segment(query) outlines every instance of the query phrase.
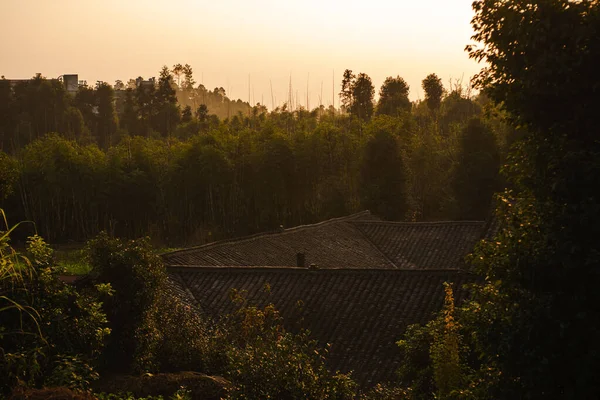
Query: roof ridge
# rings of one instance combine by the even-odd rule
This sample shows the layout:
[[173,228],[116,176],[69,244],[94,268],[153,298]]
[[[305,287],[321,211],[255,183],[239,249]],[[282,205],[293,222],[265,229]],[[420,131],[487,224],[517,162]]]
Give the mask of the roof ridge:
[[[380,255],[392,265],[395,269],[399,269],[395,262],[386,254],[383,251],[375,242],[360,229],[355,226],[353,226],[354,229],[359,232],[359,233],[371,246],[377,250]],[[355,223],[358,221],[347,221],[351,223]]]
[[296,267],[274,266],[199,266],[177,265],[166,265],[167,272],[177,273],[181,272],[208,271],[221,272],[225,271],[232,272],[267,272],[302,273],[336,274],[383,273],[397,274],[401,273],[410,274],[434,275],[439,274],[455,273],[460,274],[477,275],[469,271],[457,268],[449,269],[437,268],[439,269],[423,269],[401,268],[394,269],[384,268],[333,268],[313,269]]
[[[180,287],[191,302],[190,306],[196,308],[201,314],[205,314],[201,304],[196,298],[193,293],[188,286],[184,279],[182,279],[178,274],[176,277],[168,276],[167,283],[169,280],[171,285],[178,286]],[[182,298],[179,294],[175,293],[178,291],[173,287],[169,287],[169,290],[173,291],[174,295],[179,297],[185,304],[187,299]]]
[[475,221],[471,220],[467,221],[433,221],[419,222],[397,221],[386,221],[364,220],[358,220],[356,221],[348,221],[349,223],[356,224],[386,225],[397,226],[424,226],[447,225],[455,225],[459,224],[464,225],[485,225],[486,221]]
[[371,215],[370,210],[365,210],[360,212],[341,217],[332,218],[327,220],[312,224],[305,224],[285,229],[282,231],[274,231],[260,232],[250,235],[235,238],[225,239],[183,249],[164,253],[161,254],[162,257],[177,254],[183,254],[187,252],[192,251],[220,246],[226,244],[240,243],[253,240],[260,237],[272,236],[298,232],[310,228],[319,227],[338,222],[352,222],[352,220],[362,216]]

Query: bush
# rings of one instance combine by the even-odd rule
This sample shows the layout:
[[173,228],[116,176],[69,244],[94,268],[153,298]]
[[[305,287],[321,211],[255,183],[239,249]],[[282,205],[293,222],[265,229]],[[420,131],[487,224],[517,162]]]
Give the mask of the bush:
[[111,239],[106,234],[102,234],[88,243],[89,262],[92,267],[91,277],[95,283],[109,283],[115,291],[114,295],[106,300],[105,309],[113,332],[104,355],[104,367],[114,372],[131,373],[184,370],[204,371],[205,367],[203,360],[207,345],[205,328],[199,316],[173,292],[169,284],[166,271],[159,256],[154,253],[147,239],[142,239],[125,242],[119,239]]
[[318,347],[316,341],[310,339],[307,331],[296,334],[284,331],[282,320],[272,304],[262,309],[248,305],[243,297],[234,291],[233,298],[240,306],[236,312],[227,318],[216,332],[214,337],[219,343],[216,348],[224,351],[226,359],[226,375],[232,382],[233,386],[228,399],[261,399],[265,398],[282,399],[354,399],[355,384],[348,375],[330,373],[325,366],[325,351]]
[[27,257],[17,256],[7,243],[8,239],[5,235],[1,244],[3,273],[12,269],[12,277],[0,279],[0,292],[3,300],[10,299],[11,306],[2,309],[2,327],[0,331],[0,388],[7,390],[18,384],[37,386],[59,383],[73,388],[86,389],[91,381],[97,377],[94,368],[94,361],[102,350],[106,336],[110,333],[99,299],[101,290],[110,291],[109,287],[98,288],[92,286],[78,290],[71,285],[66,284],[59,279],[60,269],[53,264],[52,249],[37,235],[28,239]]
[[112,398],[110,395],[103,395],[102,398],[113,399],[119,397],[114,393],[127,393],[133,397],[165,396],[171,396],[177,399],[187,398],[191,400],[199,399],[204,400],[218,400],[226,396],[229,386],[229,382],[222,378],[217,378],[194,372],[188,372],[170,373],[148,374],[140,376],[129,376],[125,375],[108,377],[100,380],[94,384],[95,391],[112,393]]
[[36,389],[18,387],[9,398],[9,400],[49,400],[47,399],[56,400],[96,400],[96,397],[89,393],[84,393],[76,392],[70,389],[63,387]]

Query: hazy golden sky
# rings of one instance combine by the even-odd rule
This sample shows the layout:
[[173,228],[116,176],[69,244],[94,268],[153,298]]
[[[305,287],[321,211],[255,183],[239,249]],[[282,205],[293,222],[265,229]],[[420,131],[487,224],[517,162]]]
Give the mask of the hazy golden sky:
[[367,1],[297,0],[170,0],[0,0],[0,74],[10,78],[28,78],[39,72],[48,77],[74,73],[91,83],[101,80],[114,84],[115,79],[156,76],[163,65],[191,63],[197,81],[210,89],[222,85],[231,97],[248,100],[248,75],[250,75],[252,100],[271,106],[270,80],[277,104],[281,105],[287,98],[290,74],[301,104],[305,105],[308,79],[311,108],[318,105],[322,87],[322,104],[331,105],[333,83],[335,83],[336,103],[343,70],[347,68],[369,74],[377,90],[386,77],[399,75],[406,79],[411,88],[411,99],[423,98],[420,81],[431,72],[437,73],[447,87],[450,79],[464,78],[465,83],[480,67],[463,52],[470,40],[471,0],[373,0]]

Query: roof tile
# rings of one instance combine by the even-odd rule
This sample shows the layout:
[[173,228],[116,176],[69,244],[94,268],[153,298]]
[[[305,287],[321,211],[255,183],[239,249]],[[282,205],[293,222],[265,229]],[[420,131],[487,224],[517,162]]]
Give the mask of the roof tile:
[[[177,267],[170,267],[169,275],[182,286],[185,293],[191,293],[195,301],[199,303],[207,316],[217,319],[235,310],[236,306],[229,297],[230,289],[242,289],[247,291],[246,297],[249,303],[261,307],[272,303],[280,312],[288,329],[295,331],[301,326],[311,331],[311,335],[323,345],[330,343],[329,365],[331,369],[346,372],[353,370],[355,378],[362,387],[392,378],[398,362],[399,351],[395,344],[409,324],[427,322],[443,303],[443,281],[455,283],[455,298],[460,302],[467,294],[460,286],[475,279],[473,275],[457,270],[415,270],[327,269],[314,271],[296,268]],[[271,288],[270,293],[263,290],[267,282]],[[302,307],[298,308],[298,301],[302,301]]]

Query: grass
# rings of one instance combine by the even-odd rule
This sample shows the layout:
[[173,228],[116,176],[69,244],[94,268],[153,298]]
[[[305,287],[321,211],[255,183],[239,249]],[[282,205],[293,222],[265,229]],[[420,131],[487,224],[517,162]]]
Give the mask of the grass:
[[83,248],[68,248],[58,248],[54,250],[54,258],[57,265],[63,267],[68,275],[85,275],[91,271],[91,266],[85,262],[85,256]]
[[[61,246],[55,248],[53,254],[57,265],[63,267],[65,270],[67,275],[83,275],[88,274],[91,270],[91,266],[85,262],[85,255],[83,246]],[[175,248],[163,247],[155,250],[157,254],[160,254],[176,250],[180,250],[180,248]]]

